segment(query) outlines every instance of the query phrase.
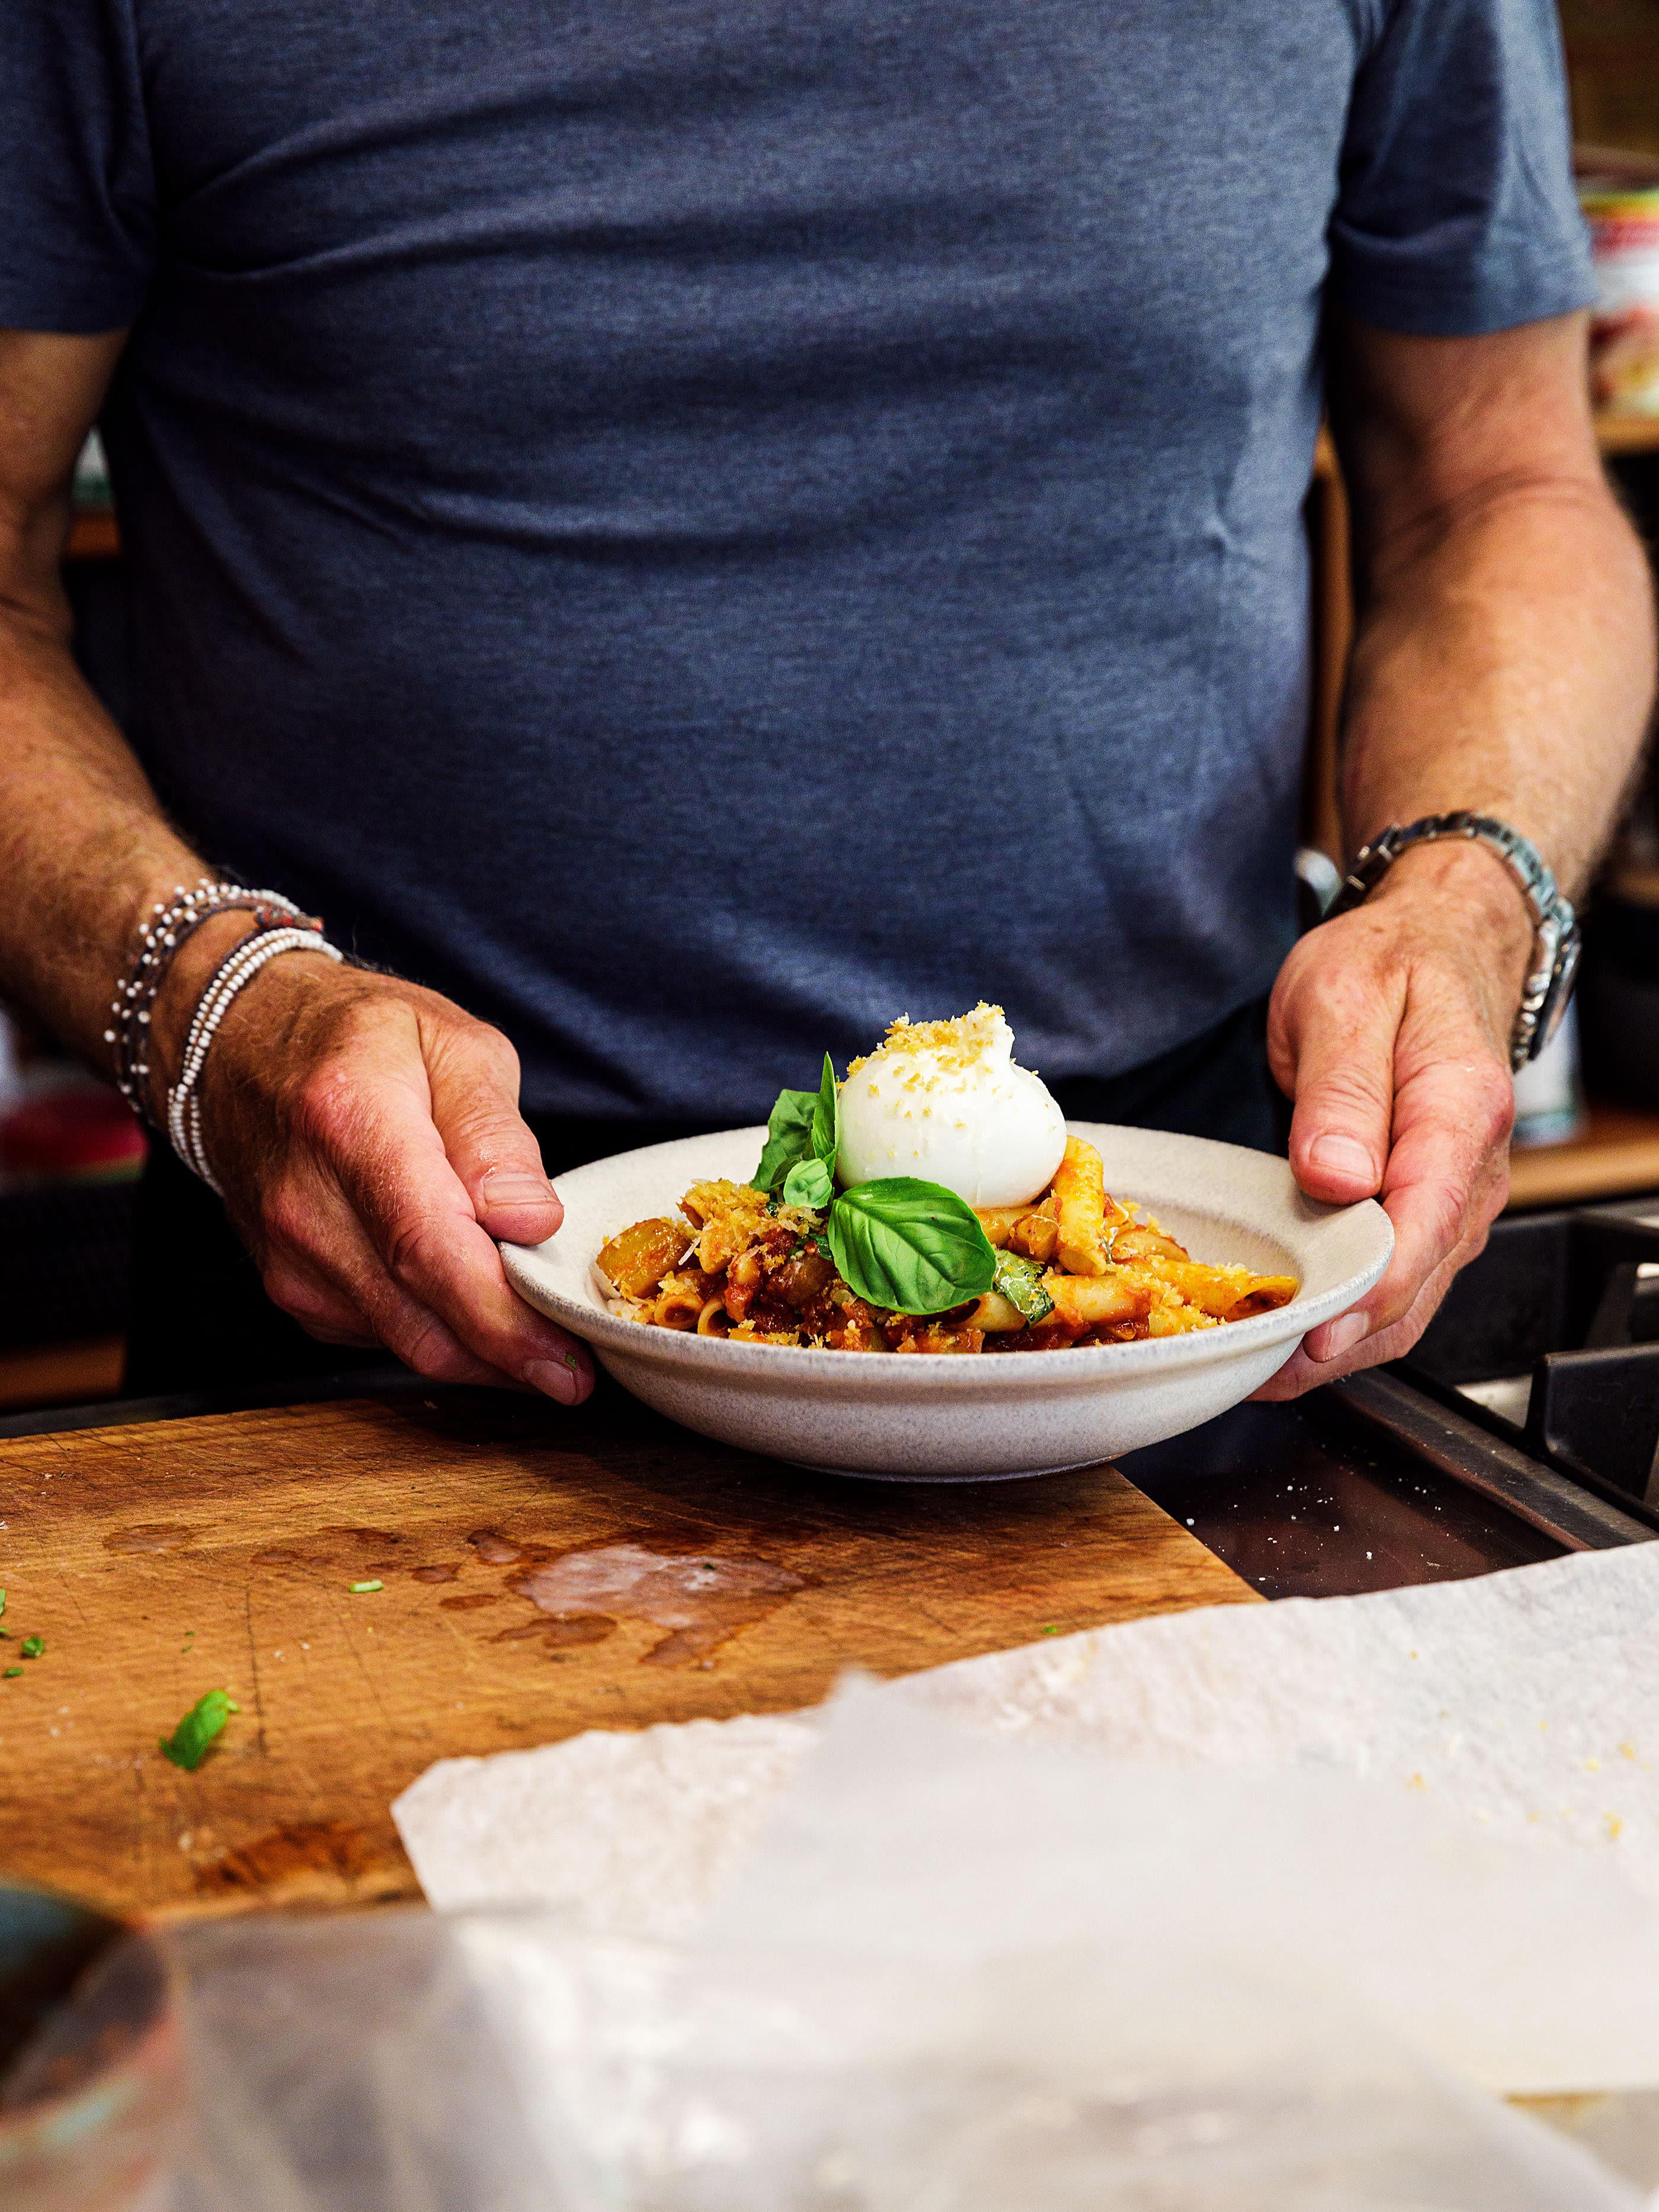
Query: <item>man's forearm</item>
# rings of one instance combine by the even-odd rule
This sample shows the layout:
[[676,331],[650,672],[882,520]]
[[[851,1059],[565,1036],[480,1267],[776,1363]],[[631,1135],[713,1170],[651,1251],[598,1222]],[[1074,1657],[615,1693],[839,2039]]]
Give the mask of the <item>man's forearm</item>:
[[[111,1064],[105,1040],[115,985],[125,970],[141,921],[155,903],[203,875],[203,862],[171,828],[135,757],[75,668],[64,635],[37,611],[0,605],[0,879],[8,888],[0,905],[0,992],[37,1014],[70,1048],[105,1069]],[[246,916],[224,915],[205,926],[157,1014],[163,1060],[172,1056],[191,978],[249,927]]]
[[[70,487],[76,455],[100,404],[124,341],[119,331],[89,338],[0,330],[0,992],[35,1012],[67,1044],[94,1062],[110,1065],[104,1036],[115,983],[127,964],[140,919],[155,901],[201,874],[201,862],[171,828],[137,760],[76,669],[70,649],[71,622],[58,568],[70,523]],[[218,923],[221,935],[246,927],[233,915]]]
[[[1589,413],[1582,315],[1462,339],[1384,332],[1332,311],[1331,410],[1354,504],[1358,621],[1346,714],[1343,828],[1351,849],[1395,822],[1465,808],[1495,814],[1532,839],[1571,895],[1587,880],[1638,754],[1652,696],[1653,627],[1646,565],[1604,482]],[[1382,1279],[1354,1309],[1316,1329],[1263,1395],[1289,1397],[1357,1365],[1399,1358],[1416,1342],[1456,1269],[1479,1252],[1505,1198],[1513,1101],[1509,1042],[1534,944],[1531,915],[1502,859],[1481,843],[1451,839],[1408,850],[1364,902],[1300,939],[1280,971],[1269,1012],[1268,1045],[1275,1075],[1294,1103],[1290,1160],[1302,1189],[1329,1204],[1377,1196],[1394,1222],[1395,1250]]]
[[1647,566],[1634,535],[1608,491],[1595,483],[1521,480],[1419,522],[1397,541],[1376,548],[1362,593],[1346,718],[1342,785],[1344,823],[1352,848],[1391,822],[1465,807],[1498,815],[1535,842],[1570,894],[1580,894],[1594,866],[1638,761],[1651,704],[1653,610]]

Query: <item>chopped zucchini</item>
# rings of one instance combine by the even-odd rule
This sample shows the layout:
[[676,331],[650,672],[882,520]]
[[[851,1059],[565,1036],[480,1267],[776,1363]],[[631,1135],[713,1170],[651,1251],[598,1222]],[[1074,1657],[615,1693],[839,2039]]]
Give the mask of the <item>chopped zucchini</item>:
[[1030,1325],[1045,1320],[1054,1310],[1054,1302],[1044,1285],[1042,1266],[1006,1248],[997,1252],[994,1289],[1018,1310]]

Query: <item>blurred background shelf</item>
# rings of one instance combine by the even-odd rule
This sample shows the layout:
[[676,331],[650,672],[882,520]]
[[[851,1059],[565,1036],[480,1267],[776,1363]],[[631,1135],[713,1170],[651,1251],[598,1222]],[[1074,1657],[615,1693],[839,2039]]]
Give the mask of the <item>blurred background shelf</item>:
[[1659,452],[1659,417],[1624,417],[1604,416],[1596,423],[1598,441],[1604,454],[1615,456]]
[[1619,1106],[1591,1104],[1587,1112],[1587,1127],[1579,1136],[1561,1144],[1515,1151],[1511,1156],[1510,1208],[1526,1208],[1568,1204],[1659,1190],[1659,1115]]
[[119,534],[112,510],[78,512],[74,520],[64,556],[72,561],[113,559],[120,553]]
[[120,1389],[125,1345],[119,1334],[100,1337],[0,1352],[0,1413],[21,1412],[38,1407],[87,1403],[118,1396]]

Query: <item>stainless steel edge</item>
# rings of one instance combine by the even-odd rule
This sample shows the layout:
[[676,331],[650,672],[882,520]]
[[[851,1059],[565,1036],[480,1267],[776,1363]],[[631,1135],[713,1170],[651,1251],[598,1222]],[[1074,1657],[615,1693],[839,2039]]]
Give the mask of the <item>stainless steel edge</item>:
[[1394,1376],[1372,1370],[1356,1373],[1328,1386],[1334,1395],[1361,1417],[1389,1432],[1460,1483],[1503,1505],[1508,1511],[1573,1550],[1600,1549],[1653,1540],[1658,1532]]

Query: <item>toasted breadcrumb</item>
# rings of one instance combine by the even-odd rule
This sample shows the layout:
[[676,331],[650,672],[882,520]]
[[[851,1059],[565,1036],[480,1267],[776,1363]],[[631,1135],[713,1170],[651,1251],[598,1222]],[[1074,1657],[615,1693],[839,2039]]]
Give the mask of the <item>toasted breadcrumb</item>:
[[969,1014],[944,1019],[913,1024],[905,1014],[889,1025],[884,1042],[873,1054],[855,1058],[848,1063],[848,1077],[890,1050],[903,1053],[925,1052],[936,1055],[940,1069],[951,1073],[965,1072],[973,1066],[993,1041],[995,1024],[1004,1018],[1003,1008],[981,1001]]

